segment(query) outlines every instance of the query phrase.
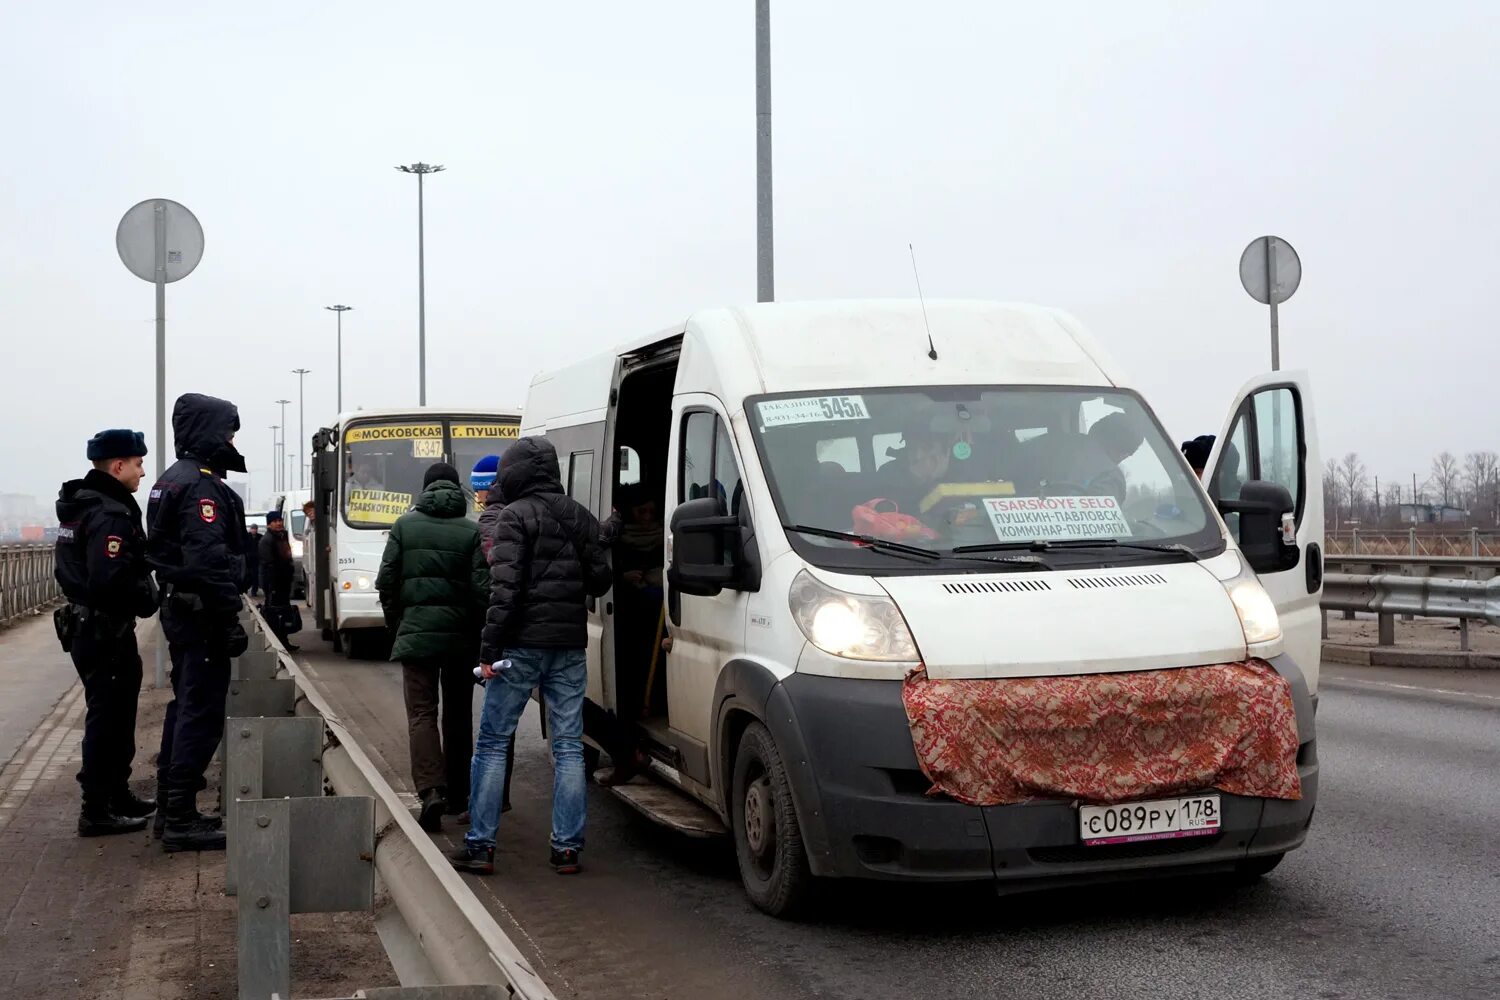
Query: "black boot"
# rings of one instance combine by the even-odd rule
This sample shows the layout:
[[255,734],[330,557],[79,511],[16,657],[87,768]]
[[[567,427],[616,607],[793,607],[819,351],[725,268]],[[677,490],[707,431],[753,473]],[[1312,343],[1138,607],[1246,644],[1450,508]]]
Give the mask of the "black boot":
[[226,838],[221,828],[216,828],[215,821],[201,816],[196,809],[196,791],[173,789],[167,795],[165,811],[166,815],[162,844],[165,852],[225,850]]
[[115,814],[132,818],[139,818],[148,817],[157,811],[158,806],[156,802],[138,797],[127,787],[121,787],[111,799],[111,809]]
[[108,792],[85,790],[83,804],[77,825],[77,832],[80,837],[96,837],[132,833],[146,829],[145,818],[120,815],[112,810]]
[[[159,841],[163,837],[167,820],[167,794],[159,785],[152,828],[153,837]],[[192,811],[197,824],[216,831],[223,829],[223,821],[221,816],[206,816],[197,812],[195,805]]]

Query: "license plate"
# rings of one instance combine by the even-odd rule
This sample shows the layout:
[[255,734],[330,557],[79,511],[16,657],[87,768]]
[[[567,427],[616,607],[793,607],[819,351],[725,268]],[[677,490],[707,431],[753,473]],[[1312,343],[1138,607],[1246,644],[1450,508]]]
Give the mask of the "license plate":
[[1199,795],[1178,798],[1102,806],[1081,806],[1079,815],[1080,835],[1084,846],[1097,846],[1205,835],[1216,833],[1221,827],[1220,797],[1216,795]]

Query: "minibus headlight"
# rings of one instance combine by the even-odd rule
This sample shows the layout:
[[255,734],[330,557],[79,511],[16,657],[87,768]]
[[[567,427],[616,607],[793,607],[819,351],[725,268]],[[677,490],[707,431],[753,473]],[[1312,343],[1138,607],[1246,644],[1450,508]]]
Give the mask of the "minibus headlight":
[[1275,605],[1252,571],[1246,568],[1240,575],[1224,583],[1241,622],[1247,644],[1252,646],[1277,641],[1283,636]]
[[304,545],[302,539],[292,539],[290,546],[292,554],[295,558],[300,560],[303,556],[304,550]]
[[357,581],[359,589],[366,590],[370,588],[371,584],[369,578],[364,576],[360,576]]
[[831,655],[860,660],[915,662],[920,658],[912,635],[898,608],[889,598],[845,593],[824,584],[803,570],[793,582],[790,593],[791,611],[801,631],[814,646]]

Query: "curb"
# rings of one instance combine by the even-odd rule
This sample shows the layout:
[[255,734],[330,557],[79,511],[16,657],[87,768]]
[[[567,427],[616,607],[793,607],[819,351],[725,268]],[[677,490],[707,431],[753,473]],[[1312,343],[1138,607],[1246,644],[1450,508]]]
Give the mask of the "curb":
[[1325,642],[1322,646],[1322,662],[1350,665],[1410,668],[1415,669],[1500,669],[1500,656],[1473,652],[1426,650],[1410,650],[1387,647],[1376,647]]

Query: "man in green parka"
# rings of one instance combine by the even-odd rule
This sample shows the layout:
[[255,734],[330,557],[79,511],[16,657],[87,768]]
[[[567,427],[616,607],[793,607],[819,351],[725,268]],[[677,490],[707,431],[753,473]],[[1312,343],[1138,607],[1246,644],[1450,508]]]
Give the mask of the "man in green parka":
[[[473,670],[478,661],[479,638],[488,601],[488,569],[477,524],[465,516],[469,507],[456,470],[446,463],[436,463],[426,471],[422,493],[411,510],[393,524],[375,583],[394,641],[390,660],[402,663],[413,784],[420,798],[419,822],[425,831],[438,832],[443,814],[459,815],[461,824],[468,806],[471,755],[473,750],[472,719]],[[441,736],[438,718],[441,697]]]

